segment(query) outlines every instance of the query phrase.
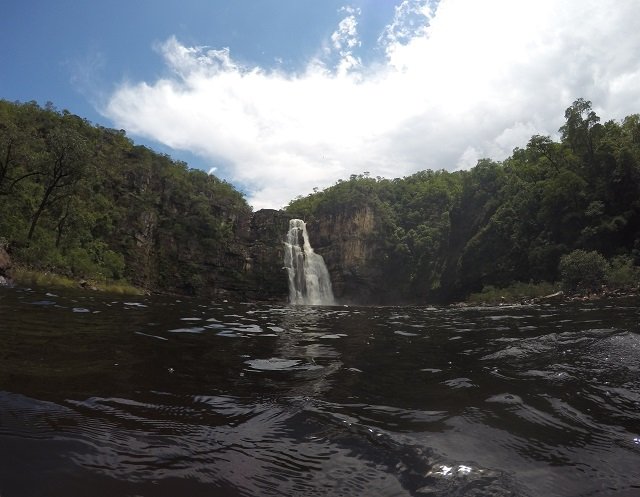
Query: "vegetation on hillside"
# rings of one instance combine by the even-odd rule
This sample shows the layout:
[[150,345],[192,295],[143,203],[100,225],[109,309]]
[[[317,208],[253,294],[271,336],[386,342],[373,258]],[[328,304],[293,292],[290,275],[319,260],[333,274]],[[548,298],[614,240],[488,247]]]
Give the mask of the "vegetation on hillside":
[[125,280],[144,287],[158,289],[179,287],[187,293],[203,284],[200,268],[203,260],[226,250],[236,242],[234,221],[251,211],[241,194],[228,184],[199,170],[189,169],[186,164],[133,143],[124,132],[93,125],[77,116],[56,110],[50,103],[43,108],[34,102],[22,104],[0,100],[0,237],[17,263],[42,271],[49,271],[75,278],[90,278],[99,282]]
[[[486,288],[503,288],[522,282],[529,284],[558,281],[565,276],[565,286],[576,289],[607,283],[606,273],[618,275],[613,280],[632,286],[638,285],[637,265],[640,261],[640,115],[630,115],[620,122],[610,121],[601,123],[588,101],[579,98],[566,111],[559,142],[545,136],[533,136],[524,148],[516,148],[510,157],[500,162],[482,158],[469,172],[423,171],[401,179],[370,178],[368,174],[356,175],[323,191],[293,200],[286,209],[289,213],[311,220],[332,214],[366,206],[375,212],[377,229],[370,242],[379,247],[382,255],[369,263],[377,266],[389,291],[399,300],[458,299]],[[588,281],[571,274],[571,260],[585,260],[585,255],[595,273]]]
[[[366,208],[374,214],[375,230],[366,236],[375,256],[366,261],[378,282],[366,282],[380,289],[381,300],[400,302],[461,299],[471,294],[497,295],[507,287],[516,295],[561,287],[571,291],[589,291],[605,285],[619,289],[639,285],[640,240],[640,115],[631,115],[620,121],[601,122],[588,101],[577,99],[566,111],[558,142],[546,136],[534,136],[502,162],[482,158],[472,170],[453,172],[425,170],[401,179],[371,178],[368,173],[353,176],[322,191],[291,201],[287,213],[313,222]],[[250,241],[246,239],[251,211],[240,193],[224,181],[134,143],[121,131],[95,126],[77,116],[32,102],[20,104],[0,100],[0,246],[8,248],[17,266],[103,284],[123,281],[150,289],[197,293],[210,287],[243,291],[281,273],[249,275],[245,269]],[[267,253],[260,255],[261,264],[272,264]]]

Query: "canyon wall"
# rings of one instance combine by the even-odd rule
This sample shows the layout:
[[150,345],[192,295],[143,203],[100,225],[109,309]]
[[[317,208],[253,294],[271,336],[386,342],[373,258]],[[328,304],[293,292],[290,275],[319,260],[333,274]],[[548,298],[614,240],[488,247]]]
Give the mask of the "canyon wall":
[[381,287],[381,258],[384,257],[376,235],[376,221],[373,209],[366,206],[358,209],[341,211],[308,223],[308,230],[311,243],[317,253],[323,256],[331,277],[335,297],[339,303],[378,303],[386,292]]

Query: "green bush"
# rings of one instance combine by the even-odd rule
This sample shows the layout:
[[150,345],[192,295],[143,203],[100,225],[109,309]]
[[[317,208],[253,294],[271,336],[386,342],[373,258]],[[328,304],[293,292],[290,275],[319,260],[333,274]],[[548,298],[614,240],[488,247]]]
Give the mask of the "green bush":
[[60,252],[55,246],[54,240],[50,237],[43,237],[30,243],[31,244],[21,246],[16,249],[16,259],[27,265],[38,269],[49,270],[59,267],[63,264],[63,258]]
[[580,290],[595,290],[599,288],[604,284],[608,266],[606,259],[599,253],[595,251],[589,252],[579,249],[561,257],[559,267],[559,271],[563,286],[567,290],[571,291]]
[[90,253],[86,249],[79,247],[69,250],[66,257],[73,274],[76,277],[88,278],[96,275],[100,272],[100,268],[94,261]]
[[626,255],[614,257],[611,261],[606,273],[606,281],[608,286],[613,289],[637,287],[640,283],[640,267],[633,265],[633,257]]
[[124,257],[120,254],[110,250],[106,250],[103,255],[102,259],[102,265],[104,269],[104,273],[109,277],[118,280],[123,277],[125,268],[125,264]]

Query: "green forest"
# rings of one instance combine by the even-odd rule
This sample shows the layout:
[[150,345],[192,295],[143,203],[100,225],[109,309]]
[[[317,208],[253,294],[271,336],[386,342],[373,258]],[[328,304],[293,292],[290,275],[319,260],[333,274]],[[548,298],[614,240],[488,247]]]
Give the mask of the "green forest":
[[388,179],[369,177],[368,173],[356,175],[325,190],[291,202],[286,211],[309,220],[334,215],[345,208],[356,209],[365,205],[374,210],[377,222],[369,242],[379,247],[379,254],[371,263],[376,265],[380,280],[403,300],[462,300],[471,293],[528,284],[562,282],[566,290],[596,290],[602,284],[618,287],[637,287],[640,256],[640,115],[630,115],[621,122],[600,122],[589,101],[578,99],[565,111],[565,124],[559,129],[560,141],[555,141],[547,136],[533,136],[524,147],[515,149],[510,157],[501,162],[483,158],[471,170],[454,172],[425,170],[404,178]]
[[202,171],[188,168],[187,164],[133,143],[122,131],[96,126],[81,118],[47,104],[44,108],[33,102],[23,104],[0,101],[0,245],[8,249],[15,263],[41,271],[51,271],[75,278],[89,278],[99,281],[122,281],[157,290],[175,288],[175,281],[183,282],[181,290],[187,292],[201,286],[201,262],[209,255],[226,249],[235,242],[234,219],[251,210],[242,195],[230,185]]
[[[522,284],[562,283],[569,290],[637,286],[640,257],[640,115],[633,114],[620,121],[600,122],[589,101],[578,99],[566,111],[558,142],[547,136],[535,136],[505,160],[482,159],[468,171],[425,170],[404,178],[373,178],[367,173],[352,176],[324,190],[292,200],[284,212],[291,217],[302,217],[310,223],[367,207],[375,214],[375,230],[366,236],[376,255],[366,262],[388,294],[386,300],[414,302],[459,300],[473,293]],[[18,266],[80,278],[129,283],[151,290],[198,294],[210,283],[202,269],[215,270],[217,285],[233,287],[236,280],[250,281],[240,262],[228,263],[245,256],[239,246],[248,244],[251,210],[240,192],[222,180],[132,142],[123,131],[104,128],[48,104],[0,102],[0,248],[5,248]],[[275,234],[273,244],[281,242]]]

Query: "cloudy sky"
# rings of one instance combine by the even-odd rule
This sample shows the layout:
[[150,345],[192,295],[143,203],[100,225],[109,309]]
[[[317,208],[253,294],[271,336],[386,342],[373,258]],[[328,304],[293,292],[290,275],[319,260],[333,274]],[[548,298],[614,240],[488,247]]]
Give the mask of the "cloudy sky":
[[10,0],[0,19],[0,51],[1,56],[0,98],[54,104],[102,125],[125,130],[134,140],[224,178],[245,193],[253,208],[280,208],[293,198],[362,172],[393,179],[427,168],[453,170],[472,167],[479,158],[503,159],[535,133],[554,135],[562,124],[564,110],[578,97],[587,98],[604,121],[640,112],[640,2],[636,0],[354,0],[182,0],[178,1],[116,0],[105,2]]

